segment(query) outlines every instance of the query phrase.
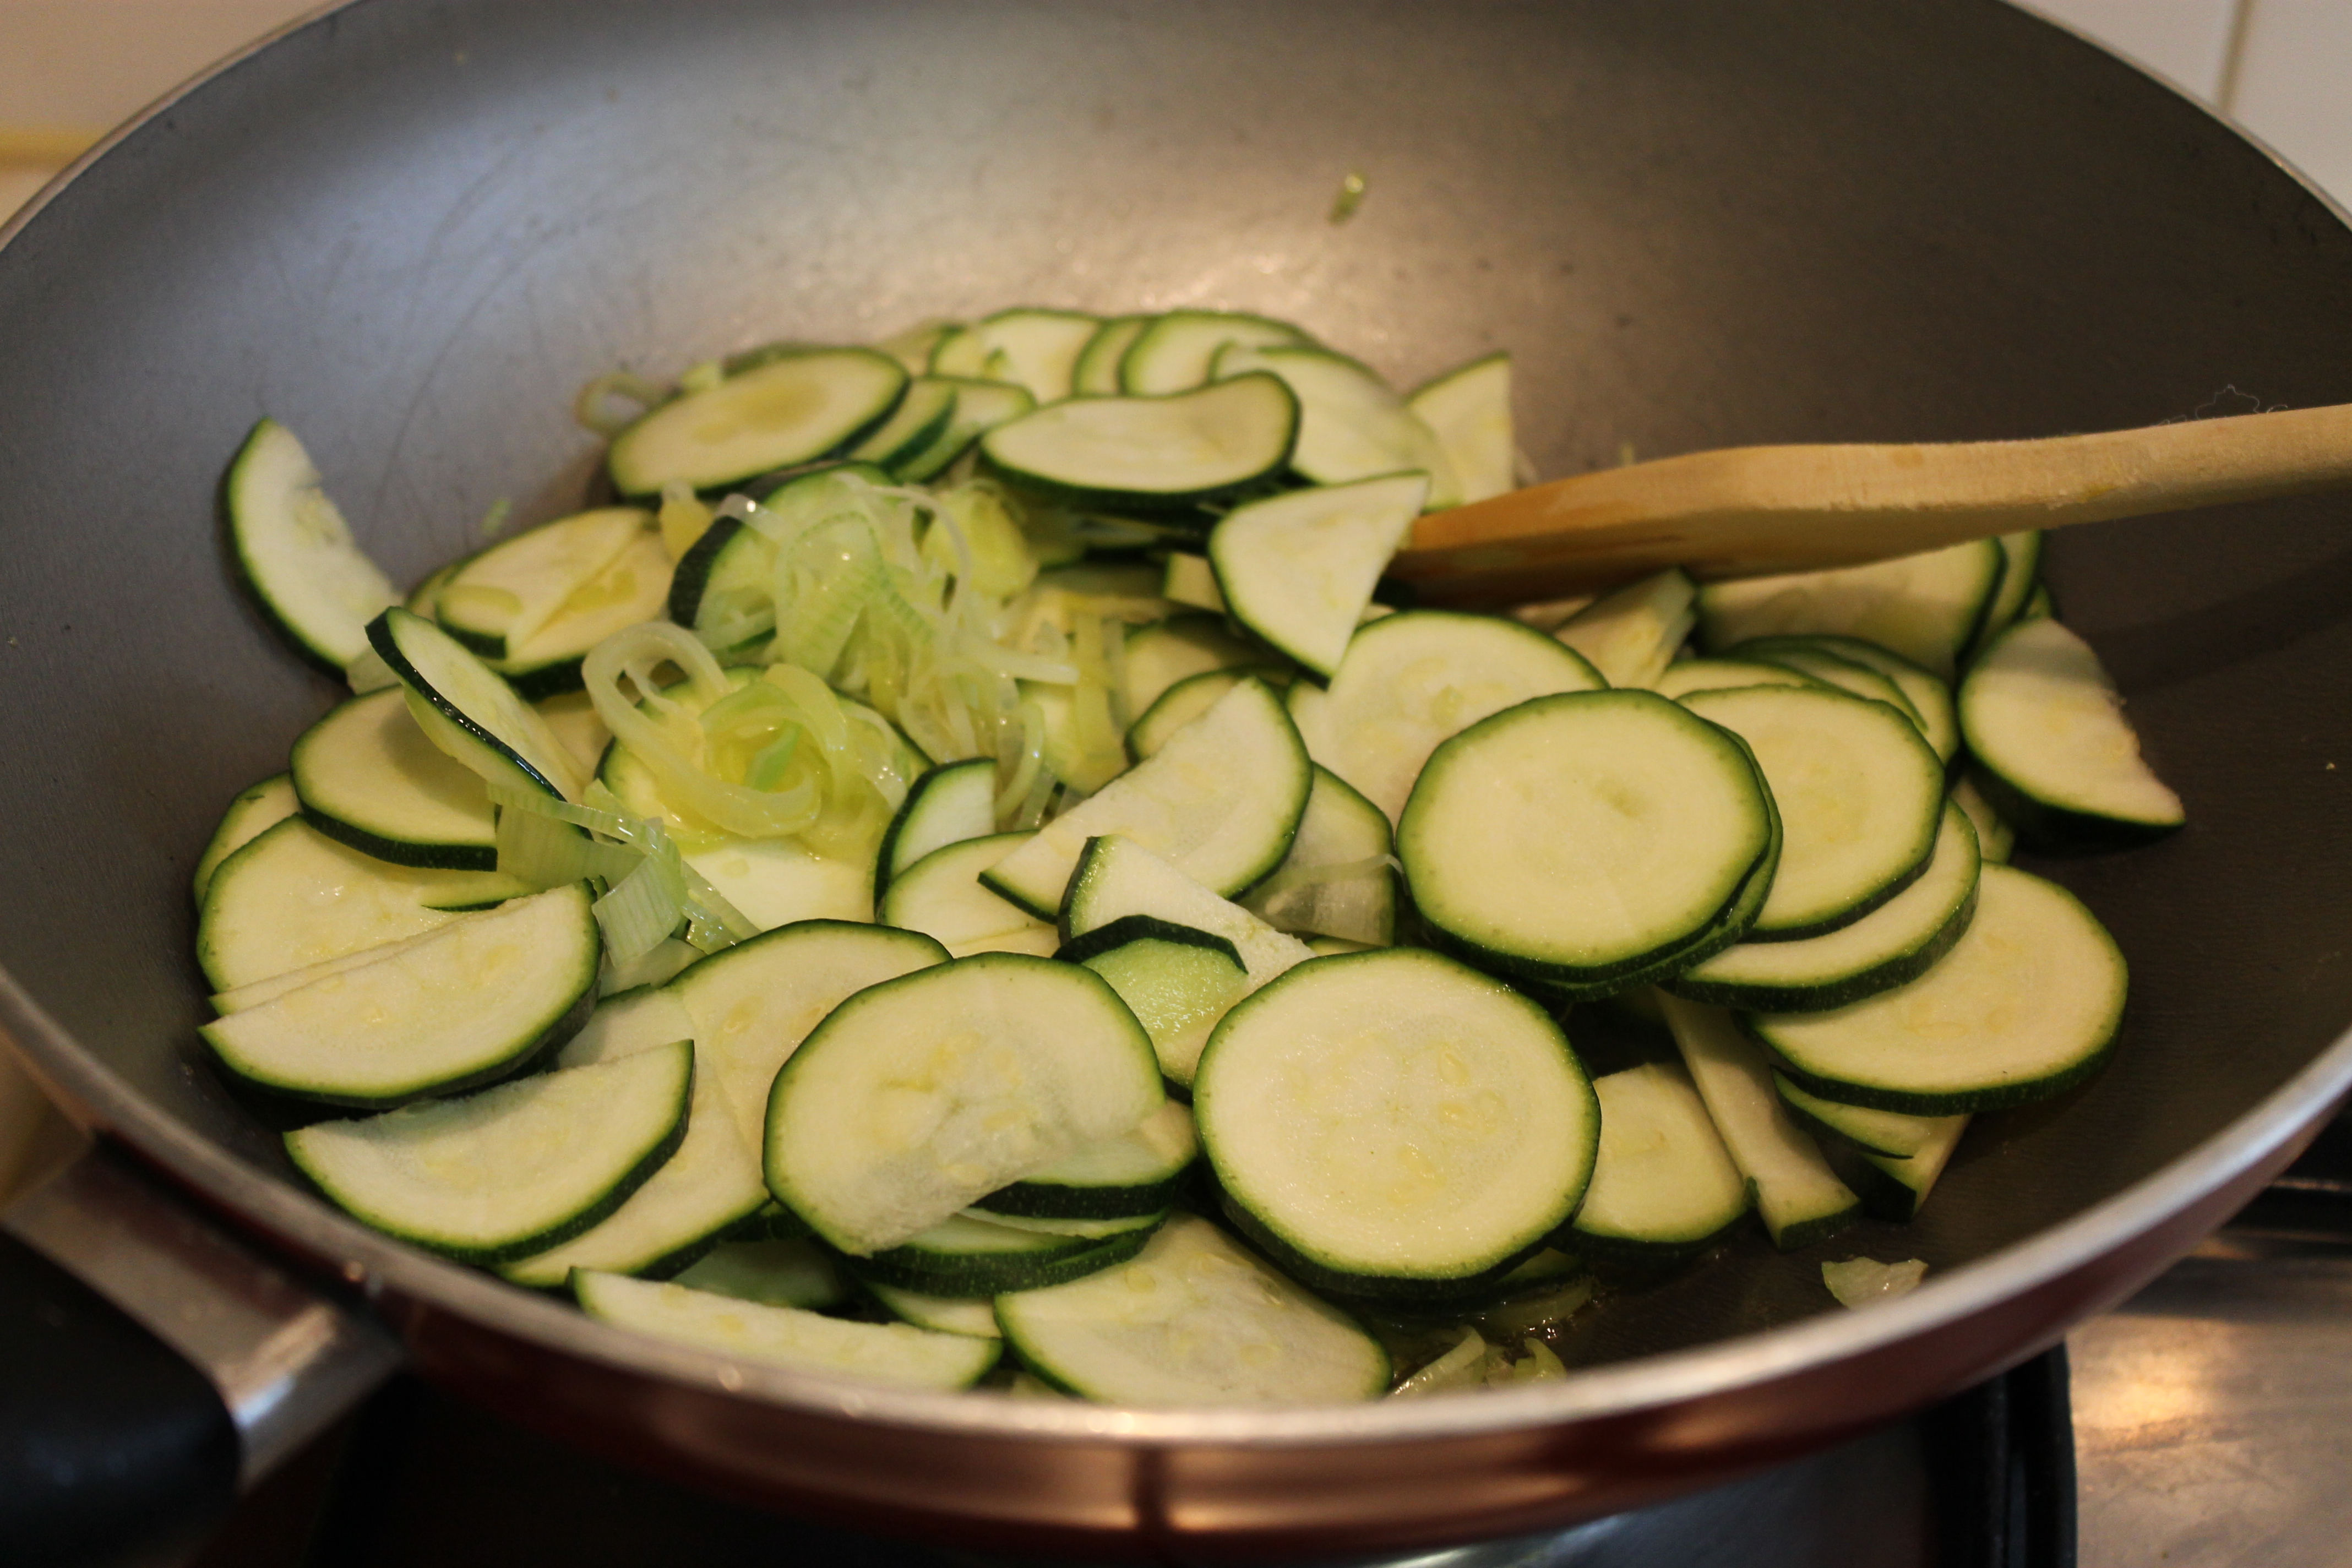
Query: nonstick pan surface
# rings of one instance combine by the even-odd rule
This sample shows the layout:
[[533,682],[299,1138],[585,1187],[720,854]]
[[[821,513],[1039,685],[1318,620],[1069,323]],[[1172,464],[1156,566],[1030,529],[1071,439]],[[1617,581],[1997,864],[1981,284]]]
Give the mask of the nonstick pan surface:
[[[738,1493],[925,1528],[1094,1547],[1138,1530],[1259,1546],[1438,1540],[1606,1510],[1892,1414],[2025,1355],[2186,1248],[2352,1079],[2352,576],[2345,501],[2321,498],[2066,532],[2047,568],[2064,616],[2102,651],[2190,826],[2154,848],[2048,866],[2110,925],[2133,967],[2132,1009],[2114,1066],[2063,1101],[1979,1121],[1923,1216],[1782,1257],[1756,1237],[1575,1330],[1574,1359],[1612,1368],[1526,1394],[1334,1415],[1153,1416],[860,1394],[646,1346],[360,1231],[298,1189],[269,1127],[205,1065],[184,879],[216,816],[336,694],[289,656],[231,585],[214,507],[223,465],[262,414],[299,430],[370,552],[404,581],[469,546],[495,501],[530,523],[578,506],[599,458],[567,410],[581,382],[617,364],[659,374],[774,337],[861,342],[915,321],[1033,301],[1113,312],[1202,303],[1288,317],[1405,385],[1496,346],[1514,352],[1521,443],[1546,476],[1718,445],[2025,437],[2352,398],[2352,231],[2289,172],[2187,100],[2059,29],[1990,0],[1529,5],[363,0],[297,29],[163,106],[19,225],[0,253],[0,679],[13,754],[0,779],[9,1026],[45,1077],[149,1160],[296,1255],[367,1279],[426,1368],[551,1426]],[[1856,1254],[1927,1259],[1931,1283],[1905,1303],[1848,1321],[1821,1289],[1819,1263]],[[1509,1487],[1345,1502],[1340,1453],[1450,1477],[1511,1472]],[[860,1481],[873,1433],[1013,1489]],[[1350,171],[1369,184],[1353,218],[1332,222],[1333,194]]]

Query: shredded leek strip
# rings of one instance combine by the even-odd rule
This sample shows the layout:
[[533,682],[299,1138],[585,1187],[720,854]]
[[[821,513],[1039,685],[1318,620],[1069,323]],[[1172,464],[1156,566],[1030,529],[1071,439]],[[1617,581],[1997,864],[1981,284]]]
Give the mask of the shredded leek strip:
[[958,638],[955,650],[989,673],[1004,675],[1046,684],[1076,685],[1082,675],[1076,664],[1005,647],[968,630]]
[[690,720],[680,725],[663,724],[623,695],[618,682],[625,668],[637,690],[649,698],[660,695],[652,684],[651,667],[665,656],[675,659],[697,686],[706,686],[714,702],[730,689],[724,674],[703,644],[681,628],[664,623],[646,623],[614,635],[591,652],[583,662],[583,678],[593,706],[616,740],[651,772],[665,801],[703,818],[723,831],[753,839],[797,835],[814,822],[823,805],[822,792],[812,783],[772,794],[720,780],[702,769],[700,724]]
[[[616,371],[593,379],[584,384],[576,396],[572,411],[576,424],[608,438],[636,421],[646,411],[667,399],[669,390],[627,371]],[[625,399],[639,405],[634,412],[624,412],[612,406],[613,399]]]
[[1012,752],[1009,770],[1001,759],[999,771],[1010,773],[994,800],[994,813],[999,823],[1021,826],[1021,819],[1029,816],[1029,800],[1041,779],[1051,780],[1045,765],[1045,722],[1040,704],[1029,700],[1019,705],[1017,749]]
[[1046,818],[1049,804],[1060,783],[1049,767],[1041,766],[1034,778],[1013,823],[1013,829],[1025,831],[1038,828]]
[[604,947],[619,963],[637,959],[670,936],[684,914],[684,901],[656,856],[642,856],[637,866],[591,907],[603,932]]
[[1138,716],[1129,710],[1126,647],[1126,625],[1122,617],[1109,616],[1105,618],[1103,633],[1104,661],[1107,683],[1110,695],[1112,721],[1123,736]]
[[757,754],[746,773],[744,782],[749,787],[772,792],[781,786],[785,773],[793,759],[804,731],[796,726],[787,730]]

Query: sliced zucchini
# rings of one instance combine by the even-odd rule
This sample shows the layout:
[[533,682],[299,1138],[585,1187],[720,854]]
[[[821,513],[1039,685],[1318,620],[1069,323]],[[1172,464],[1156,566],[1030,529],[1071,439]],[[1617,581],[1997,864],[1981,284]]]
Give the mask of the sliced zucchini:
[[585,693],[574,691],[537,699],[533,704],[584,777],[593,776],[612,736]]
[[960,1211],[962,1216],[991,1225],[1078,1240],[1097,1241],[1127,1237],[1131,1231],[1155,1229],[1169,1216],[1165,1206],[1146,1215],[1083,1219],[1006,1215],[990,1210],[982,1201]]
[[1746,1015],[1745,1026],[1776,1054],[1790,1079],[1824,1099],[1918,1116],[1941,1116],[2000,1109],[2061,1093],[2098,1071],[2116,1043],[2127,988],[2126,966],[2108,933],[2076,899],[2054,884],[2006,866],[1983,867],[1974,920],[1942,962],[1908,984],[1832,1012]]
[[1271,682],[1289,671],[1265,666],[1240,666],[1208,670],[1188,676],[1166,689],[1129,726],[1125,742],[1129,757],[1139,763],[1155,754],[1174,734],[1206,713],[1235,686],[1252,676]]
[[818,1310],[838,1306],[848,1292],[832,1256],[804,1236],[755,1240],[730,1240],[712,1248],[673,1277],[676,1283],[695,1290],[765,1305]]
[[1080,1279],[1134,1256],[1148,1241],[1156,1225],[1133,1227],[1108,1237],[1073,1237],[990,1222],[958,1212],[907,1240],[857,1259],[855,1267],[863,1279],[925,1295],[967,1299],[1042,1288]]
[[1267,318],[1234,312],[1178,310],[1152,319],[1134,336],[1119,363],[1118,391],[1129,395],[1163,395],[1189,390],[1209,383],[1217,355],[1230,344],[1258,346],[1307,343],[1309,340],[1298,328]]
[[1654,681],[1647,683],[1648,689],[1675,700],[1695,692],[1762,686],[1808,687],[1822,684],[1794,668],[1752,661],[1725,658],[1694,658],[1670,664]]
[[996,1304],[1006,1343],[1030,1370],[1055,1386],[1087,1398],[1121,1405],[1153,1406],[1318,1404],[1374,1398],[1386,1390],[1391,1368],[1383,1347],[1360,1326],[1262,1263],[1207,1220],[1181,1215],[1171,1220],[1131,1261],[1074,1283],[1002,1295]]
[[419,1103],[364,1120],[324,1122],[285,1134],[289,1156],[333,1202],[380,1231],[462,1260],[490,1266],[544,1249],[588,1228],[616,1208],[671,1156],[686,1124],[694,1061],[688,1041],[619,1060],[528,1078],[459,1100]]
[[945,334],[934,349],[929,368],[933,374],[1010,382],[1026,389],[1041,405],[1072,395],[1076,363],[1103,324],[1099,318],[1078,311],[1023,307],[1002,310]]
[[1863,918],[1922,876],[1932,855],[1943,812],[1943,766],[1909,719],[1889,705],[1827,688],[1760,687],[1695,693],[1680,700],[1689,711],[1741,737],[1752,751],[1782,818],[1784,843],[1775,881],[1747,941],[1784,941],[1824,934]]
[[1971,1118],[1966,1115],[1929,1119],[1933,1131],[1916,1153],[1902,1159],[1863,1151],[1859,1155],[1853,1182],[1866,1209],[1878,1217],[1902,1224],[1913,1219],[1948,1165]]
[[1177,604],[1197,608],[1223,616],[1227,610],[1213,568],[1207,556],[1187,551],[1171,551],[1167,561],[1160,590],[1162,596]]
[[1997,541],[2003,552],[2004,567],[2000,584],[1989,607],[1976,641],[1979,649],[2017,620],[2025,618],[2025,607],[2038,587],[2040,564],[2043,554],[2043,535],[2036,530],[2000,535]]
[[1748,1187],[1684,1067],[1653,1063],[1628,1068],[1594,1080],[1602,1127],[1593,1175],[1572,1225],[1573,1245],[1596,1252],[1675,1256],[1705,1248],[1742,1218],[1750,1205]]
[[[1055,917],[1088,838],[1118,834],[1167,856],[1180,870],[1221,897],[1239,893],[1274,872],[1290,847],[1311,788],[1311,763],[1278,698],[1263,680],[1242,681],[1202,717],[1177,732],[1153,755],[1051,823],[982,874],[982,883],[1045,920]],[[1232,788],[1235,777],[1248,781],[1245,789]]]
[[1752,657],[1770,662],[1773,646],[1792,646],[1814,649],[1877,671],[1894,683],[1931,747],[1948,765],[1959,748],[1960,739],[1951,689],[1947,682],[1902,656],[1859,638],[1822,635],[1797,639],[1756,639],[1744,646],[1757,650]]
[[1217,502],[1281,471],[1289,459],[1299,425],[1299,406],[1287,386],[1273,374],[1255,374],[1168,395],[1068,399],[998,426],[981,438],[981,449],[989,465],[1023,487],[1081,506],[1154,508]]
[[209,882],[198,925],[195,951],[205,974],[216,990],[225,992],[423,932],[449,921],[452,911],[497,903],[536,890],[511,877],[494,872],[437,870],[397,866],[360,853],[295,817],[265,830],[222,862]]
[[1816,1131],[1843,1140],[1860,1151],[1896,1160],[1907,1160],[1935,1141],[1948,1121],[1964,1121],[1964,1117],[1929,1118],[1840,1104],[1811,1093],[1776,1069],[1773,1076],[1775,1090],[1802,1123]]
[[1654,688],[1684,645],[1696,623],[1696,584],[1676,567],[1618,588],[1572,614],[1552,630],[1557,638],[1583,656],[1612,687]]
[[1258,669],[1270,664],[1268,652],[1232,634],[1222,616],[1183,613],[1138,626],[1129,633],[1123,653],[1125,677],[1122,688],[1127,712],[1139,718],[1151,709],[1164,694],[1182,680],[1218,669]]
[[1062,932],[1070,942],[1129,916],[1144,915],[1210,933],[1232,943],[1255,987],[1314,955],[1298,939],[1275,930],[1244,909],[1211,892],[1145,847],[1116,835],[1090,840],[1073,876],[1062,913]]
[[475,919],[457,922],[370,963],[333,973],[205,1025],[199,1031],[229,1070],[251,1083],[328,1103],[375,1108],[460,1090],[506,1076],[578,1027],[593,1004],[601,943],[586,890],[576,884],[519,900]]
[[[722,651],[756,646],[774,629],[775,542],[770,533],[731,516],[719,516],[686,552],[674,569],[667,600],[669,619],[695,630],[706,643]],[[836,510],[860,510],[870,487],[892,482],[885,470],[865,462],[838,462],[811,468],[785,480],[768,494],[761,505],[787,518],[819,520]]]
[[1743,942],[1660,983],[1664,988],[1691,999],[1720,1005],[1764,1011],[1812,1011],[1840,1007],[1908,983],[1929,972],[1961,937],[1973,916],[1981,857],[1964,812],[1947,802],[1928,868],[1902,891],[1862,919],[1824,935],[1794,941]]
[[1455,476],[1462,503],[1488,499],[1517,488],[1517,448],[1510,395],[1511,369],[1509,354],[1498,352],[1472,361],[1424,384],[1407,397],[1405,405],[1431,429]]
[[944,437],[952,419],[958,397],[955,383],[918,374],[891,416],[860,440],[847,454],[854,460],[870,462],[890,472],[927,452]]
[[1388,818],[1377,806],[1326,768],[1316,766],[1308,802],[1289,852],[1276,873],[1243,897],[1242,905],[1278,930],[1338,937],[1372,946],[1388,946],[1396,940],[1397,877],[1392,858],[1393,837]]
[[1591,1087],[1564,1036],[1538,1005],[1507,987],[1439,954],[1412,948],[1313,960],[1263,988],[1225,1015],[1202,1057],[1192,1089],[1202,1143],[1230,1205],[1280,1250],[1304,1282],[1360,1294],[1465,1283],[1513,1267],[1573,1215],[1591,1176],[1601,1121]]
[[289,773],[279,773],[247,787],[232,800],[201,853],[192,874],[192,888],[196,903],[202,907],[214,873],[228,857],[264,831],[299,812],[301,805]]
[[928,367],[932,353],[940,341],[963,324],[953,320],[933,319],[922,321],[870,345],[874,349],[895,359],[913,376],[919,376]]
[[814,920],[786,926],[725,950],[687,969],[669,988],[686,1011],[705,1071],[719,1078],[746,1145],[757,1152],[763,1150],[767,1102],[778,1070],[818,1025],[848,998],[866,989],[943,962],[945,952],[926,936],[885,927]]
[[893,880],[879,905],[878,918],[884,924],[925,933],[940,942],[953,958],[985,952],[1014,952],[1050,955],[1058,944],[1056,929],[986,888],[980,879],[983,873],[1035,836],[1032,831],[990,836],[948,844],[924,857]]
[[1948,797],[1968,816],[1976,834],[1984,860],[2007,864],[2015,845],[2015,831],[1977,788],[1974,779],[1964,773],[1954,784]]
[[1811,638],[1755,638],[1726,651],[1728,657],[1783,664],[1811,677],[1821,683],[1866,700],[1879,701],[1895,709],[1925,734],[1924,721],[1901,687],[1876,668],[1832,652]]
[[867,921],[873,917],[869,864],[861,857],[820,855],[797,839],[729,839],[686,855],[686,861],[730,903],[762,931],[805,921]]
[[375,858],[400,864],[451,869],[496,870],[495,820],[482,779],[431,743],[408,712],[404,689],[394,686],[353,698],[331,710],[294,742],[289,773],[306,817],[316,828]]
[[1295,491],[1239,506],[1219,521],[1209,537],[1209,554],[1221,595],[1232,617],[1256,637],[1327,679],[1336,673],[1383,569],[1405,539],[1429,494],[1429,477],[1417,471]]
[[[602,996],[578,1032],[564,1046],[558,1059],[563,1067],[582,1066],[634,1054],[694,1035],[694,1022],[673,986],[647,985]],[[714,1079],[717,1075],[708,1070],[698,1070],[698,1078]]]
[[319,980],[364,966],[430,940],[464,921],[480,919],[492,910],[478,910],[451,915],[448,921],[423,931],[218,993],[209,998],[215,1013],[224,1016],[268,1001]]
[[1441,611],[1410,611],[1379,620],[1354,636],[1312,728],[1300,726],[1315,761],[1336,773],[1396,821],[1422,770],[1440,743],[1490,715],[1535,697],[1601,689],[1606,684],[1581,656],[1538,631],[1499,617]]
[[1312,485],[1338,485],[1412,469],[1429,477],[1425,503],[1433,509],[1459,504],[1460,486],[1434,434],[1377,374],[1357,361],[1319,347],[1278,345],[1258,348],[1237,344],[1220,352],[1213,374],[1227,378],[1262,371],[1280,377],[1298,400],[1300,423],[1289,466]]
[[1003,383],[956,378],[929,378],[943,380],[953,391],[955,399],[950,417],[930,445],[893,463],[891,471],[904,483],[921,483],[934,479],[971,448],[988,432],[1034,411],[1036,402],[1024,388]]
[[369,625],[370,642],[401,681],[411,714],[432,743],[490,784],[509,788],[539,791],[576,801],[583,783],[569,753],[543,718],[501,677],[438,626],[395,605]]
[[2054,619],[2044,617],[2019,624],[1992,640],[1969,672],[1960,691],[1959,712],[1981,790],[2030,847],[2063,848],[2142,842],[2175,831],[2186,818],[2179,797],[2158,779],[2141,756],[2138,740],[2122,711],[2122,700],[2090,646]]
[[614,438],[607,466],[618,492],[628,497],[654,495],[671,481],[705,490],[822,458],[851,445],[887,417],[903,395],[910,378],[902,365],[886,354],[857,347],[790,351],[731,375],[708,389],[685,394],[651,410]]
[[915,780],[883,837],[876,868],[875,889],[877,900],[895,878],[930,853],[950,845],[990,836],[995,832],[995,779],[993,760],[981,757],[940,764]]
[[[926,969],[870,987],[832,1010],[782,1065],[769,1100],[764,1151],[769,1188],[835,1247],[866,1257],[899,1246],[981,1197],[1085,1147],[1125,1133],[1163,1101],[1157,1062],[1143,1029],[1106,983],[1083,967],[1021,954],[988,953]],[[898,1279],[890,1281],[949,1295],[985,1293]]]
[[1775,1093],[1770,1068],[1726,1011],[1670,995],[1657,997],[1694,1083],[1724,1144],[1747,1182],[1752,1200],[1778,1247],[1790,1251],[1825,1238],[1848,1226],[1859,1215],[1859,1201],[1833,1171]]
[[1169,1100],[1119,1137],[1085,1147],[985,1197],[982,1205],[997,1217],[1091,1220],[1137,1217],[1165,1213],[1200,1152],[1193,1119],[1184,1105]]
[[1082,963],[1102,976],[1129,1006],[1150,1037],[1163,1076],[1179,1087],[1189,1087],[1199,1057],[1218,1020],[1252,988],[1251,977],[1233,942],[1226,938],[1146,915],[1128,915],[1075,939],[1055,955],[1063,961]]
[[1117,395],[1120,391],[1119,374],[1121,361],[1135,340],[1156,318],[1149,314],[1116,316],[1103,321],[1082,350],[1073,367],[1071,391],[1074,395]]
[[321,478],[297,437],[282,425],[266,417],[257,423],[228,469],[224,502],[236,565],[267,615],[307,658],[336,675],[367,650],[366,625],[385,607],[401,602],[387,578],[356,545],[345,521],[323,489]]
[[522,697],[533,701],[580,690],[584,657],[609,636],[634,626],[661,618],[672,586],[673,565],[659,531],[649,527],[639,533],[603,571],[575,590],[549,622],[523,641],[510,642],[508,656],[492,663]]
[[905,1388],[947,1392],[968,1388],[992,1366],[1000,1354],[997,1342],[970,1336],[937,1333],[905,1324],[856,1322],[790,1307],[768,1305],[673,1283],[657,1283],[583,1269],[574,1277],[573,1289],[587,1315],[621,1328],[748,1362]]
[[[514,1283],[542,1289],[562,1288],[575,1267],[658,1278],[677,1274],[770,1201],[754,1148],[745,1142],[718,1072],[698,1060],[687,1128],[677,1152],[615,1211],[593,1228],[556,1247],[506,1265],[500,1271]],[[614,1050],[608,1036],[583,1043],[577,1036],[556,1058],[559,1069],[636,1053]]]
[[1992,540],[1976,540],[1929,552],[1853,567],[1707,584],[1699,592],[1699,642],[1711,653],[1757,637],[1784,634],[1832,634],[1854,637],[1889,649],[1948,680],[1997,592],[2003,569],[2002,549]]
[[861,1279],[860,1283],[892,1316],[914,1326],[940,1332],[962,1334],[992,1341],[1002,1339],[992,1297],[942,1297],[900,1289],[877,1280]]
[[551,622],[572,596],[597,577],[653,527],[653,514],[638,508],[597,509],[562,518],[503,540],[468,558],[445,581],[436,596],[434,617],[446,632],[487,660],[502,660]]
[[1534,699],[1479,721],[1437,748],[1412,791],[1395,837],[1408,888],[1424,922],[1440,940],[1485,964],[1588,994],[1628,987],[1643,978],[1695,962],[1698,947],[1738,940],[1723,924],[1778,842],[1772,805],[1754,763],[1737,737],[1651,692],[1599,690]]

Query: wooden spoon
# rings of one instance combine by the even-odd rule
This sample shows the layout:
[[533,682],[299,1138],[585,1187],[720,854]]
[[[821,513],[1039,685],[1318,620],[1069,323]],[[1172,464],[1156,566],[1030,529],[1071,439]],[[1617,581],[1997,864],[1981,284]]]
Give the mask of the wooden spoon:
[[1433,603],[1493,605],[1604,588],[1675,564],[1704,581],[1854,564],[2009,532],[2352,487],[2352,404],[2190,421],[2120,431],[2028,440],[1941,444],[1754,447],[1700,452],[1556,480],[1423,517],[1389,570]]

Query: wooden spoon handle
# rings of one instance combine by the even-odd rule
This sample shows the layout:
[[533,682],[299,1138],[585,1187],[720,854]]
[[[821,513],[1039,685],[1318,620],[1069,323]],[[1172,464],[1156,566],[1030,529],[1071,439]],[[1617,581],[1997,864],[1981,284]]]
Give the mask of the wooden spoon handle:
[[1764,446],[1703,452],[1577,476],[1423,517],[1390,570],[1434,603],[1505,603],[1603,587],[1675,563],[1707,580],[1854,564],[2003,533],[2352,486],[2352,404],[2251,415],[2044,439],[1926,445]]

